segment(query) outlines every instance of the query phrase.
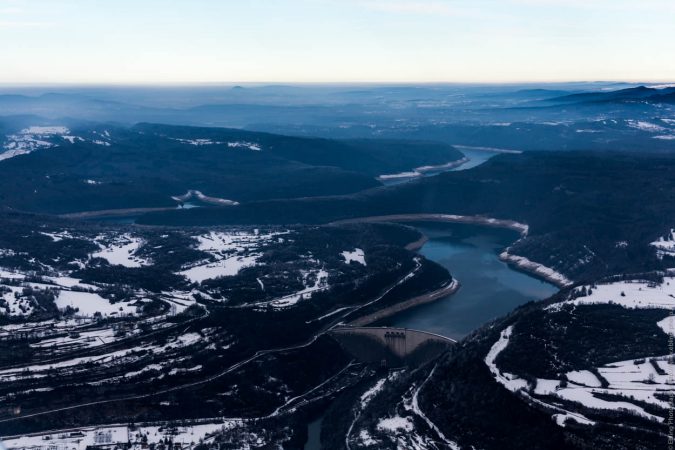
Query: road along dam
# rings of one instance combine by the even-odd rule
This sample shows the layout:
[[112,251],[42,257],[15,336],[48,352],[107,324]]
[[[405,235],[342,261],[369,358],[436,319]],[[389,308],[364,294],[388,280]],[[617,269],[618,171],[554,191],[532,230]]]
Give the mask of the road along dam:
[[402,328],[341,326],[330,331],[330,335],[347,351],[362,362],[384,365],[388,367],[409,366],[417,366],[435,358],[455,344],[454,340],[434,333]]

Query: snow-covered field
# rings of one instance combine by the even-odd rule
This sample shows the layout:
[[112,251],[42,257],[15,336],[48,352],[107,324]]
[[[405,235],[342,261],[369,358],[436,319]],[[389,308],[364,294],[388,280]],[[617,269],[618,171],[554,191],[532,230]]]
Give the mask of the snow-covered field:
[[661,259],[666,255],[671,256],[675,256],[675,229],[671,229],[668,234],[651,243],[650,245],[656,248],[657,257]]
[[4,286],[7,291],[0,294],[0,298],[6,302],[6,306],[0,306],[0,310],[4,315],[13,316],[28,316],[33,313],[36,305],[32,302],[30,298],[24,297],[16,297],[23,291],[23,287],[8,286]]
[[227,258],[223,258],[215,262],[198,265],[182,271],[179,274],[187,277],[191,282],[200,283],[206,280],[220,277],[237,275],[241,269],[246,267],[255,266],[259,255],[241,256],[236,255]]
[[300,301],[309,297],[312,293],[330,288],[328,281],[329,272],[322,269],[307,271],[301,271],[303,281],[305,288],[294,293],[268,301],[255,303],[250,306],[260,309],[271,305],[275,309],[281,309],[291,307],[295,305]]
[[[582,424],[594,423],[584,415],[563,410],[555,399],[561,399],[576,403],[589,410],[608,410],[637,415],[653,421],[663,422],[667,419],[668,403],[662,394],[675,391],[672,375],[675,371],[675,362],[666,355],[641,355],[635,359],[609,363],[594,369],[610,384],[603,387],[602,381],[592,371],[586,370],[569,371],[560,379],[537,379],[534,385],[517,375],[501,371],[496,363],[497,357],[509,344],[513,326],[509,326],[502,332],[498,341],[494,343],[486,357],[485,362],[496,381],[512,392],[517,393],[555,413],[552,418],[562,427],[568,418]],[[552,313],[560,309],[564,304],[581,305],[592,305],[611,304],[630,309],[663,309],[667,311],[675,311],[675,278],[667,276],[661,284],[645,281],[623,281],[577,288],[577,295],[583,292],[590,294],[551,305],[545,308]],[[664,339],[670,334],[675,334],[675,318],[671,315],[656,323],[664,332]],[[642,402],[657,407],[662,413],[645,410]],[[601,398],[598,394],[618,396],[616,400]],[[532,395],[541,396],[535,399]]]
[[412,421],[408,416],[404,418],[399,416],[395,416],[387,418],[380,419],[376,427],[379,430],[386,431],[390,433],[394,433],[402,432],[407,433],[411,432],[414,428]]
[[659,284],[654,282],[636,280],[622,281],[605,284],[597,284],[593,286],[584,286],[574,289],[578,293],[590,290],[592,294],[575,298],[562,303],[557,303],[549,306],[548,309],[553,310],[559,309],[565,304],[583,305],[606,304],[613,304],[628,308],[651,308],[671,310],[675,308],[675,277],[666,277],[663,283]]
[[197,244],[196,248],[210,255],[210,260],[202,261],[185,268],[180,274],[185,276],[192,282],[200,283],[206,280],[226,276],[237,275],[242,268],[256,265],[261,255],[260,251],[265,245],[273,240],[282,243],[287,232],[260,233],[258,229],[251,232],[217,232],[213,231],[203,235],[196,236]]
[[644,131],[651,132],[658,132],[666,130],[661,126],[650,122],[637,120],[627,120],[626,122],[628,126],[637,129]]
[[116,315],[121,316],[136,314],[137,308],[128,304],[123,302],[112,304],[108,300],[101,297],[96,293],[61,290],[55,300],[56,306],[63,311],[67,307],[76,308],[78,311],[78,315],[91,316],[98,312],[104,317]]
[[55,136],[61,136],[66,135],[70,132],[66,127],[60,126],[52,126],[48,127],[42,126],[32,126],[22,130],[16,134],[8,135],[3,146],[5,151],[0,154],[0,161],[24,154],[27,154],[39,149],[54,147],[56,145],[47,140]]
[[196,146],[201,146],[210,145],[223,144],[223,142],[214,141],[210,139],[181,139],[178,138],[174,139],[182,143],[191,145]]
[[6,292],[0,291],[0,298],[8,304],[4,308],[0,305],[0,313],[11,316],[29,316],[37,306],[32,296],[24,292],[27,288],[37,292],[51,292],[55,294],[54,302],[59,309],[64,309],[69,306],[80,310],[76,315],[87,316],[93,316],[95,312],[100,312],[102,316],[108,316],[115,315],[119,316],[132,314],[136,313],[136,308],[131,306],[127,303],[121,302],[114,305],[94,292],[99,288],[95,286],[83,283],[78,279],[67,276],[45,276],[40,279],[44,282],[25,281],[27,274],[15,271],[1,270],[0,278],[12,280],[12,284],[0,284],[0,288]]
[[[357,436],[358,442],[361,446],[369,448],[391,448],[417,450],[431,450],[441,448],[447,448],[453,450],[459,450],[459,446],[453,441],[447,438],[443,433],[426,415],[420,407],[418,396],[420,392],[434,375],[436,369],[436,365],[424,381],[417,386],[413,385],[396,407],[395,411],[383,417],[379,417],[375,424],[374,429],[361,429]],[[375,396],[382,388],[379,382],[361,398],[362,410],[365,406],[363,400],[368,393],[371,400],[374,396],[369,394],[372,390],[376,390]],[[385,379],[389,381],[398,376],[399,372],[395,372]],[[383,443],[390,443],[384,446]]]
[[[60,361],[26,366],[0,370],[0,382],[44,378],[48,372],[56,370],[65,370],[69,373],[85,373],[96,365],[101,365],[109,369],[113,366],[123,367],[140,360],[139,352],[149,354],[155,357],[171,352],[181,348],[189,347],[207,339],[197,333],[191,332],[177,336],[160,345],[148,344],[126,349],[118,350],[93,356],[77,357]],[[160,370],[179,361],[168,359],[158,366],[151,368],[155,370]],[[141,373],[129,372],[126,376],[136,376]],[[112,377],[107,381],[115,382],[120,381]]]
[[350,251],[343,251],[341,254],[347,264],[354,262],[358,263],[362,265],[366,266],[364,251],[359,248],[354,249],[356,250]]
[[149,261],[136,255],[137,252],[143,243],[142,239],[127,234],[124,234],[112,237],[107,235],[99,236],[96,241],[100,248],[100,251],[94,253],[90,256],[96,258],[102,258],[108,261],[112,265],[121,265],[125,267],[139,267],[150,264]]
[[251,142],[243,141],[236,141],[234,142],[228,142],[228,144],[227,144],[229,148],[243,148],[254,151],[260,151],[263,149],[262,148],[259,144]]
[[100,445],[118,445],[123,446],[131,442],[131,449],[147,448],[147,444],[159,444],[168,440],[176,444],[181,444],[181,448],[192,448],[201,441],[216,433],[227,431],[242,423],[237,420],[226,420],[213,423],[206,423],[175,427],[167,426],[143,426],[131,428],[129,426],[119,425],[84,428],[55,433],[31,435],[6,440],[4,444],[7,449],[26,450],[84,450],[91,446]]
[[67,143],[72,145],[78,142],[88,142],[106,147],[111,146],[110,137],[110,133],[106,130],[102,132],[95,131],[91,132],[92,136],[86,138],[79,136],[72,135],[70,130],[64,126],[30,126],[19,131],[13,134],[7,135],[3,144],[2,151],[0,149],[0,161],[22,155],[28,154],[37,150],[57,147],[61,144]]
[[247,149],[253,151],[261,151],[262,147],[260,144],[252,142],[246,141],[231,141],[233,142],[216,141],[206,138],[185,139],[179,138],[171,138],[174,140],[185,144],[199,147],[202,146],[221,145],[225,145],[229,148],[238,148]]

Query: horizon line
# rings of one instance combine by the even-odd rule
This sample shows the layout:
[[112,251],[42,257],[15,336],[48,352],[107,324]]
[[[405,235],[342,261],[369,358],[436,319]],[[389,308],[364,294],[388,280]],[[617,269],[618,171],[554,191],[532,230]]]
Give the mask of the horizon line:
[[675,84],[675,80],[671,79],[606,79],[602,80],[586,79],[571,79],[569,80],[526,80],[492,81],[419,81],[410,80],[402,81],[307,81],[274,80],[264,81],[132,81],[126,82],[104,81],[56,81],[34,82],[0,82],[0,87],[11,87],[15,88],[24,87],[151,87],[222,86],[269,86],[280,85],[301,86],[305,85],[314,86],[386,85],[429,86],[448,86],[453,85],[476,86],[556,84],[600,84],[604,83],[627,84]]

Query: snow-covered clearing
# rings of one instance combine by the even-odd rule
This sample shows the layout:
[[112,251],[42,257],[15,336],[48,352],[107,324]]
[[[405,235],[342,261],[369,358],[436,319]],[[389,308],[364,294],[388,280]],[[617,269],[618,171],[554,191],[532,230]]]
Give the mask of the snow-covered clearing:
[[29,297],[18,297],[21,293],[23,289],[22,287],[8,286],[4,286],[9,292],[0,293],[0,299],[4,300],[6,306],[0,306],[0,314],[11,316],[28,316],[32,314],[35,308],[35,306]]
[[131,315],[136,314],[137,308],[126,303],[122,302],[112,304],[107,300],[95,293],[61,290],[55,300],[56,306],[62,310],[68,307],[79,309],[78,315],[91,316],[98,312],[105,317],[114,316]]
[[663,127],[649,122],[637,120],[627,120],[626,122],[629,127],[649,132],[656,132],[663,131],[666,129]]
[[[395,371],[380,379],[371,387],[361,395],[359,404],[355,411],[353,420],[352,421],[345,436],[345,445],[347,449],[351,448],[350,443],[354,427],[364,411],[369,404],[382,390],[386,382],[395,379],[401,372]],[[362,429],[356,437],[357,441],[362,445],[369,446],[380,444],[381,442],[373,438],[367,429]]]
[[396,434],[400,432],[407,433],[412,431],[414,427],[412,421],[409,417],[405,417],[405,418],[398,416],[382,419],[378,422],[377,427],[378,430],[385,431]]
[[84,140],[83,138],[77,136],[63,135],[61,137],[62,139],[67,141],[71,144],[73,144],[78,141],[81,142],[85,141]]
[[[21,379],[43,378],[47,372],[57,369],[67,369],[70,373],[90,371],[92,364],[104,364],[109,368],[114,365],[122,367],[128,364],[136,362],[140,359],[139,353],[144,351],[156,357],[176,349],[192,346],[204,339],[199,333],[189,332],[176,337],[162,345],[155,345],[149,344],[102,354],[101,355],[78,357],[48,364],[38,364],[30,366],[0,370],[0,381],[13,381]],[[177,359],[167,363],[177,363]]]
[[[610,384],[602,388],[602,381],[589,370],[573,371],[566,373],[567,383],[560,380],[537,379],[534,387],[517,375],[503,372],[496,365],[497,356],[508,346],[514,326],[510,326],[501,332],[499,340],[493,345],[485,358],[485,362],[496,381],[512,392],[520,394],[531,399],[530,394],[553,397],[553,402],[539,401],[542,405],[559,413],[553,416],[555,421],[563,426],[566,419],[571,418],[582,424],[593,424],[585,416],[565,411],[554,404],[556,399],[562,399],[580,404],[589,409],[628,412],[654,421],[663,422],[667,416],[668,402],[658,395],[675,390],[668,374],[675,372],[675,363],[669,360],[668,356],[644,357],[633,360],[614,362],[597,368],[598,373]],[[616,304],[626,308],[659,308],[671,310],[675,305],[675,283],[671,286],[672,278],[668,278],[660,285],[648,282],[634,281],[625,281],[593,287],[590,295],[569,300],[566,304],[583,305]],[[666,333],[674,333],[675,322],[672,315],[658,322],[658,326]],[[644,402],[661,408],[665,412],[661,415],[650,413],[631,400]],[[614,395],[622,399],[606,400],[596,394]],[[548,311],[560,310],[562,304],[555,304],[547,307]],[[655,369],[656,364],[661,370]]]
[[384,377],[379,380],[369,389],[361,395],[360,400],[360,405],[363,410],[377,394],[381,391],[384,384],[387,380],[388,377]]
[[182,312],[192,305],[196,303],[195,296],[198,295],[207,298],[211,297],[207,294],[198,290],[186,291],[180,291],[174,290],[172,291],[168,291],[162,292],[161,300],[162,300],[170,304],[172,310],[172,314],[178,314]]
[[364,251],[357,247],[354,251],[343,251],[341,254],[344,259],[346,264],[350,264],[351,262],[355,262],[360,264],[366,266]]
[[556,310],[567,304],[580,305],[612,304],[628,308],[653,309],[665,309],[670,310],[675,308],[675,277],[665,277],[663,283],[659,284],[654,282],[637,280],[620,281],[606,284],[579,287],[575,289],[576,293],[591,291],[590,295],[575,298],[548,306],[548,310]]
[[587,370],[580,371],[576,371],[568,372],[566,375],[569,381],[576,384],[592,387],[601,387],[601,383],[599,379],[591,372]]
[[110,236],[101,236],[97,237],[96,241],[101,250],[92,254],[91,257],[96,258],[102,258],[108,261],[112,265],[120,265],[131,268],[149,265],[149,261],[136,255],[137,252],[143,243],[142,239],[127,234],[123,234],[112,237]]
[[181,143],[198,147],[203,146],[221,145],[225,145],[229,148],[238,148],[247,149],[253,151],[261,151],[262,147],[260,144],[252,142],[244,141],[235,141],[231,142],[215,141],[209,138],[181,139],[183,138],[170,138]]
[[70,132],[66,127],[58,126],[32,126],[22,130],[16,134],[8,135],[3,147],[6,150],[0,154],[0,161],[21,155],[30,153],[38,149],[54,147],[56,145],[46,140],[55,136],[66,135]]
[[241,269],[246,267],[255,266],[259,255],[239,256],[234,256],[222,259],[218,261],[199,265],[179,272],[179,274],[188,278],[191,282],[200,283],[206,280],[220,277],[237,275]]
[[255,249],[278,236],[287,234],[290,232],[278,232],[262,233],[258,230],[254,230],[252,233],[246,232],[212,232],[202,235],[196,237],[198,244],[197,249],[206,252],[213,254],[215,256],[220,256],[224,253],[235,252],[241,252],[248,249]]
[[675,229],[671,229],[666,236],[661,237],[656,241],[650,243],[650,245],[656,248],[656,253],[658,258],[663,259],[664,256],[675,256]]
[[277,237],[289,232],[280,232],[260,233],[257,229],[252,232],[217,232],[213,231],[207,234],[196,236],[198,250],[208,253],[212,258],[207,261],[203,261],[186,268],[178,273],[187,277],[190,281],[200,283],[206,280],[224,276],[234,276],[243,268],[256,265],[261,255],[259,251],[264,245],[275,239],[283,239]]
[[31,126],[19,132],[22,134],[26,134],[42,136],[65,135],[69,133],[69,129],[64,126]]
[[[263,305],[270,305],[276,309],[281,309],[293,306],[299,302],[299,301],[309,297],[314,292],[328,289],[330,286],[328,283],[328,279],[329,273],[323,269],[307,271],[301,271],[305,288],[292,294],[269,301],[254,304],[253,306],[259,307]],[[315,280],[310,284],[310,279]]]
[[211,423],[203,423],[185,426],[144,426],[131,429],[123,425],[116,425],[84,428],[48,434],[38,434],[5,440],[4,444],[7,449],[26,450],[32,450],[52,448],[60,450],[85,450],[89,447],[100,445],[108,445],[113,446],[117,444],[121,446],[131,443],[131,449],[135,450],[148,447],[141,440],[147,440],[147,444],[161,444],[167,439],[176,444],[180,444],[183,449],[192,447],[196,444],[214,434],[227,431],[237,426],[241,425],[241,421],[234,419]]
[[71,239],[74,237],[67,231],[62,231],[60,232],[40,232],[40,234],[47,236],[51,238],[53,242],[58,242],[64,239]]
[[214,141],[210,139],[198,138],[200,139],[185,139],[175,138],[174,140],[178,141],[185,144],[196,146],[214,145],[219,144],[223,144],[222,142]]
[[[135,309],[126,304],[111,305],[107,300],[92,292],[100,289],[96,286],[83,283],[78,279],[63,275],[57,276],[43,276],[40,282],[25,282],[27,274],[14,271],[0,270],[0,278],[7,278],[9,284],[0,284],[0,299],[7,303],[4,307],[0,305],[0,314],[12,316],[29,316],[35,309],[36,305],[33,296],[37,292],[31,292],[30,290],[42,292],[52,292],[55,296],[55,303],[58,308],[64,309],[68,306],[79,308],[82,315],[91,315],[96,311],[100,311],[104,316],[112,314],[117,315],[134,313]],[[28,288],[29,292],[23,292]]]
[[253,151],[261,151],[262,149],[261,145],[256,143],[244,141],[236,141],[234,142],[228,142],[227,144],[229,148],[244,148]]
[[367,430],[363,429],[362,429],[359,434],[358,438],[361,444],[361,445],[368,446],[372,446],[382,443],[379,441],[374,439]]

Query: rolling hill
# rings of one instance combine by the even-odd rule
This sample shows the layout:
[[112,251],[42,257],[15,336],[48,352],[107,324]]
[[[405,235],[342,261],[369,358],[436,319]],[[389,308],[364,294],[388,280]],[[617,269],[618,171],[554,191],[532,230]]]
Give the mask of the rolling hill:
[[405,171],[419,166],[449,163],[461,158],[463,154],[446,144],[426,142],[355,140],[345,141],[311,138],[299,138],[229,129],[180,127],[146,124],[129,127],[96,124],[76,125],[70,126],[53,126],[5,127],[4,152],[0,153],[0,176],[11,189],[4,189],[0,195],[0,204],[19,210],[49,213],[63,213],[95,210],[176,207],[186,193],[200,193],[199,197],[220,204],[271,199],[347,194],[379,186],[376,175]]

